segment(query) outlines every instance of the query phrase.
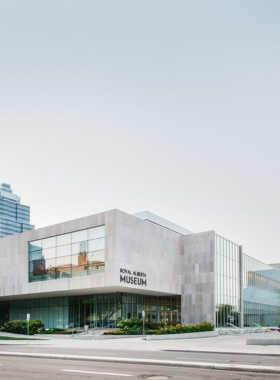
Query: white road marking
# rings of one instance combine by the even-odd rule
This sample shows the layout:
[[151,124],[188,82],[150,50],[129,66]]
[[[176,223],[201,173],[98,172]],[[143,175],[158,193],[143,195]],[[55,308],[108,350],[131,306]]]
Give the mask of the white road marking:
[[133,375],[125,374],[111,373],[97,372],[89,371],[73,370],[69,370],[65,369],[60,371],[68,372],[83,373],[92,374],[107,375],[118,376],[129,377],[133,377]]

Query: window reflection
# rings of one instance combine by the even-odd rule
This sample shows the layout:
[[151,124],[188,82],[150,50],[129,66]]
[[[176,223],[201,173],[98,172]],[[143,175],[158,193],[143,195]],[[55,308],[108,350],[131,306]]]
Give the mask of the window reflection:
[[43,249],[42,252],[42,259],[48,259],[55,258],[56,256],[56,249],[54,248],[50,248],[48,249]]
[[98,239],[99,238],[103,238],[105,236],[104,231],[104,226],[99,226],[101,227],[96,227],[88,230],[88,240]]
[[67,256],[71,255],[71,245],[63,245],[65,246],[61,246],[57,247],[57,257]]
[[105,238],[101,239],[98,239],[89,241],[88,243],[88,247],[89,251],[93,251],[106,249],[105,248]]
[[[58,236],[35,241],[29,243],[29,281],[45,281],[49,280],[103,273],[105,268],[105,225],[100,227],[92,228],[88,230],[79,231]],[[89,247],[91,251],[88,253]]]
[[71,244],[71,234],[66,234],[58,236],[57,237],[57,246],[59,246]]
[[41,240],[36,240],[38,241],[30,242],[29,245],[29,252],[31,252],[41,250],[42,244]]
[[82,230],[84,231],[80,231],[72,233],[72,243],[83,242],[81,241],[85,241],[89,240],[87,238],[87,230]]
[[104,251],[93,252],[89,252],[87,256],[88,263],[89,262],[104,262],[105,260],[105,251],[103,250]]
[[73,244],[72,245],[72,255],[73,255],[81,253],[87,252],[87,248],[88,242],[86,241],[81,241],[81,242]]
[[56,263],[57,267],[64,266],[71,266],[71,256],[63,256],[65,257],[60,257],[56,259]]
[[52,238],[43,239],[42,242],[42,248],[51,248],[56,246],[56,237],[50,237]]

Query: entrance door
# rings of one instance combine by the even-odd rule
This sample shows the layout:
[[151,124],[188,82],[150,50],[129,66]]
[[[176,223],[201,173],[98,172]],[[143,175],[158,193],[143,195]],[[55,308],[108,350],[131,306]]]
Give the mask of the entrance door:
[[165,310],[160,313],[160,315],[161,321],[166,323],[174,321],[178,321],[179,316],[178,311],[179,310]]
[[165,311],[164,313],[165,315],[164,316],[164,320],[167,324],[167,322],[171,322],[172,321],[171,316],[172,315],[171,311]]
[[179,319],[178,312],[179,311],[175,310],[173,311],[172,312],[172,321],[177,322]]

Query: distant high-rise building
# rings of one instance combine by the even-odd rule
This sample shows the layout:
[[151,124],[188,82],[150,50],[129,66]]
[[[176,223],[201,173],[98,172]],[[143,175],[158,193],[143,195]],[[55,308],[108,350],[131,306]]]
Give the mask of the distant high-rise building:
[[0,238],[10,235],[18,234],[19,233],[34,229],[34,225],[30,225],[30,207],[20,204],[20,197],[12,193],[11,186],[3,182],[0,186]]

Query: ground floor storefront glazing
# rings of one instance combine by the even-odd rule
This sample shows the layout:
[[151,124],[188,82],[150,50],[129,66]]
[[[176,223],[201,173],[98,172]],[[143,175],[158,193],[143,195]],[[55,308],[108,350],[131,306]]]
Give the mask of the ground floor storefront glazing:
[[30,314],[31,319],[40,319],[44,321],[46,328],[67,328],[82,327],[85,325],[92,325],[95,327],[105,327],[109,325],[116,326],[121,319],[134,317],[141,318],[143,309],[145,312],[145,318],[150,321],[181,321],[181,296],[169,296],[161,297],[117,292],[113,293],[72,296],[31,299],[8,301],[0,302],[0,327],[8,320],[26,320],[26,314]]

